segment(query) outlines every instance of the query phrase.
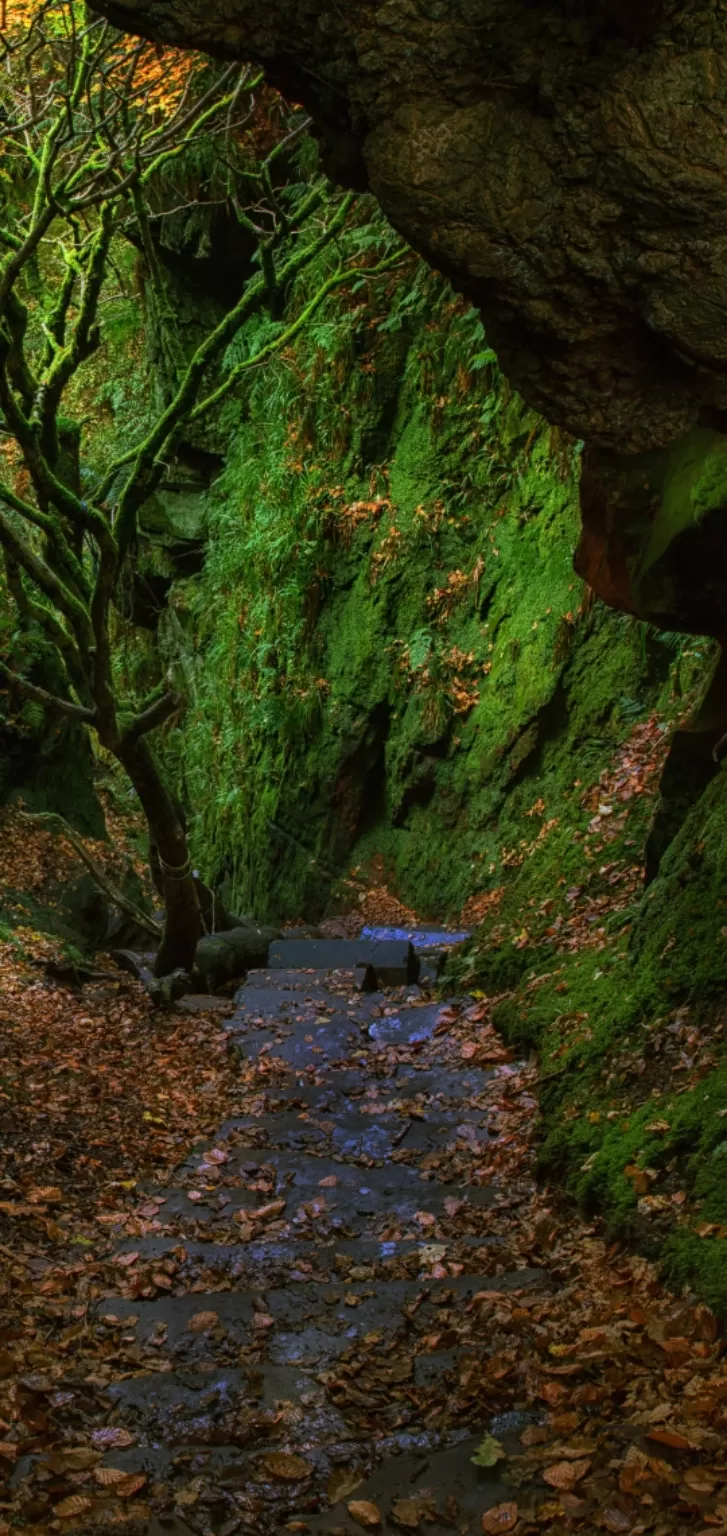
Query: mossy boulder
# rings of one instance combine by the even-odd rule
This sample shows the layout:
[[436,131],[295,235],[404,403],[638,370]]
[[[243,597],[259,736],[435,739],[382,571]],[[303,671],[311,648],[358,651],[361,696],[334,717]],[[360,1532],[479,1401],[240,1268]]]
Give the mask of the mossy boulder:
[[244,976],[248,970],[262,968],[267,965],[269,945],[277,938],[281,937],[280,931],[272,927],[260,927],[250,924],[215,934],[206,935],[199,941],[196,951],[193,984],[196,989],[213,993],[227,984]]

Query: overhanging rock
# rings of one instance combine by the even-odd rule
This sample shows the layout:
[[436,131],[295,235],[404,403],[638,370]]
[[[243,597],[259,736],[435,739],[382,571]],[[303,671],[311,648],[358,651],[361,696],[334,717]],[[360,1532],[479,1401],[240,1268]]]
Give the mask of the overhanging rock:
[[685,433],[705,411],[727,411],[727,11],[706,0],[476,0],[206,0],[96,0],[96,8],[126,28],[151,37],[263,64],[272,83],[311,110],[333,173],[340,182],[372,189],[388,216],[409,242],[479,305],[502,365],[524,396],[551,420],[600,445],[632,453],[665,445]]

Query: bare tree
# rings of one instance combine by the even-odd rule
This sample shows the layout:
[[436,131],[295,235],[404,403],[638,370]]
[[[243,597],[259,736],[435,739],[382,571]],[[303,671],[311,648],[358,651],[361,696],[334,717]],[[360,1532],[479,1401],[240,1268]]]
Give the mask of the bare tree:
[[[27,22],[0,34],[0,116],[3,134],[0,185],[0,431],[20,455],[25,472],[22,492],[0,477],[0,535],[9,592],[22,620],[37,625],[54,651],[63,685],[49,692],[0,660],[5,681],[44,707],[83,722],[123,767],[139,796],[162,871],[167,922],[155,967],[159,976],[192,963],[202,924],[184,827],[150,741],[151,733],[185,706],[170,677],[142,700],[120,697],[114,675],[114,604],[125,567],[135,557],[139,511],[158,486],[184,432],[221,403],[246,372],[293,338],[333,289],[392,264],[372,257],[335,269],[292,322],[279,328],[267,346],[221,373],[218,361],[249,316],[279,301],[294,280],[344,228],[352,199],[331,197],[322,178],[282,188],[276,162],[306,126],[300,113],[289,115],[272,149],[254,165],[241,163],[239,149],[262,81],[237,64],[225,67],[166,53],[116,32],[75,0],[51,0],[34,7]],[[146,254],[148,282],[164,310],[152,230],[161,181],[204,137],[213,138],[220,166],[227,169],[231,204],[257,247],[256,267],[234,303],[187,357],[180,356],[168,397],[144,432],[95,482],[89,468],[81,481],[67,471],[63,403],[70,382],[101,344],[100,307],[113,273],[114,242],[127,237]],[[39,307],[33,300],[45,266],[53,300]]]

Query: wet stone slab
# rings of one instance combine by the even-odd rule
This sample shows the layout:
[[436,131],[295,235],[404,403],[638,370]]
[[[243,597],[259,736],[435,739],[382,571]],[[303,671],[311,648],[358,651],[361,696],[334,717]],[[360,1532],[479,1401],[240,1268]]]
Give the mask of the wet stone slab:
[[[292,1529],[308,1536],[360,1536],[347,1504],[367,1499],[381,1510],[382,1533],[406,1529],[475,1536],[485,1510],[509,1497],[504,1483],[472,1466],[472,1450],[492,1418],[458,1402],[458,1380],[485,1360],[499,1295],[511,1290],[524,1310],[544,1292],[541,1271],[514,1269],[497,1211],[504,1192],[483,1177],[481,1166],[492,1133],[488,1094],[496,1073],[460,1061],[460,1044],[448,1038],[451,1017],[414,985],[366,996],[353,993],[350,973],[280,967],[251,974],[236,995],[228,1039],[240,1062],[240,1112],[191,1154],[166,1185],[142,1195],[153,1215],[143,1228],[128,1227],[106,1272],[117,1276],[97,1305],[116,1349],[120,1376],[106,1388],[112,1422],[129,1426],[135,1444],[109,1453],[108,1465],[146,1474],[150,1488],[165,1489],[170,1536],[281,1536]],[[402,1525],[394,1505],[403,1498],[422,1513],[419,1526]],[[137,1525],[138,1536],[164,1536],[163,1511],[155,1506],[154,1521]],[[522,1425],[502,1424],[502,1434],[515,1452]]]
[[[458,1444],[441,1450],[404,1453],[386,1460],[371,1478],[362,1480],[350,1499],[372,1503],[383,1513],[385,1531],[395,1532],[397,1525],[388,1518],[399,1500],[417,1500],[428,1515],[425,1531],[441,1533],[454,1530],[461,1536],[481,1536],[483,1512],[506,1500],[510,1496],[506,1486],[495,1474],[478,1475],[471,1460],[477,1441],[468,1437]],[[311,1519],[309,1529],[312,1536],[360,1536],[361,1527],[348,1513],[346,1500],[341,1502],[339,1506]]]

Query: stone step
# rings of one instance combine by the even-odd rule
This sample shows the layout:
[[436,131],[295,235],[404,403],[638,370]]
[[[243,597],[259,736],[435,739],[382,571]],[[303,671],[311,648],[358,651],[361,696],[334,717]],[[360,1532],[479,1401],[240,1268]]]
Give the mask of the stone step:
[[[331,1283],[300,1284],[263,1290],[262,1296],[240,1290],[161,1296],[154,1300],[133,1300],[120,1296],[108,1296],[97,1304],[98,1316],[114,1331],[120,1327],[123,1336],[133,1333],[141,1343],[157,1339],[163,1330],[166,1349],[190,1362],[210,1356],[211,1351],[247,1340],[274,1351],[282,1327],[286,1337],[293,1333],[307,1334],[312,1320],[335,1354],[371,1330],[397,1331],[404,1320],[413,1340],[420,1333],[427,1335],[439,1322],[441,1306],[455,1305],[462,1309],[475,1294],[493,1291],[519,1292],[542,1286],[543,1276],[540,1270],[528,1269],[495,1276],[485,1274],[449,1277],[445,1280],[396,1280],[377,1283],[339,1280]],[[195,1326],[194,1319],[210,1318],[206,1325]],[[257,1317],[271,1318],[274,1323],[258,1324]]]
[[[479,1438],[468,1435],[455,1445],[432,1451],[421,1449],[384,1459],[372,1476],[364,1480],[335,1506],[322,1514],[314,1513],[307,1522],[310,1536],[361,1536],[361,1527],[348,1512],[349,1503],[360,1501],[375,1505],[382,1517],[381,1532],[401,1534],[403,1526],[392,1516],[397,1504],[411,1500],[426,1512],[426,1524],[420,1528],[433,1536],[455,1531],[458,1536],[481,1536],[483,1514],[489,1509],[512,1498],[512,1490],[493,1472],[483,1472],[472,1464]],[[504,1440],[512,1454],[518,1449],[517,1434],[504,1432]]]
[[[105,1462],[127,1473],[143,1471],[153,1480],[161,1477],[178,1486],[183,1499],[189,1486],[204,1480],[213,1492],[194,1514],[196,1531],[202,1507],[212,1529],[225,1531],[225,1513],[236,1516],[238,1499],[254,1500],[258,1514],[255,1532],[271,1536],[296,1528],[296,1519],[311,1536],[360,1536],[361,1526],[348,1512],[354,1500],[374,1504],[382,1516],[382,1533],[401,1533],[403,1526],[396,1517],[402,1500],[416,1501],[427,1518],[421,1528],[435,1536],[454,1531],[460,1536],[480,1536],[483,1512],[512,1498],[512,1489],[496,1473],[474,1466],[472,1458],[484,1433],[494,1433],[509,1456],[518,1455],[519,1437],[529,1420],[527,1415],[508,1415],[480,1427],[474,1434],[471,1426],[447,1436],[424,1430],[402,1430],[376,1439],[324,1433],[329,1426],[321,1422],[316,1406],[308,1403],[305,1416],[305,1436],[285,1442],[285,1453],[300,1456],[311,1470],[299,1483],[282,1483],[271,1477],[268,1458],[277,1448],[275,1441],[267,1447],[196,1443],[138,1448],[110,1453]],[[149,1523],[144,1536],[171,1531],[178,1536],[190,1529],[174,1515],[169,1522]],[[199,1431],[214,1433],[214,1414],[209,1409],[200,1416]],[[317,1430],[323,1443],[310,1444]],[[336,1502],[327,1509],[329,1488]]]
[[[154,1235],[124,1241],[117,1251],[122,1258],[130,1252],[137,1254],[140,1270],[156,1265],[170,1294],[186,1293],[203,1273],[211,1291],[219,1284],[257,1290],[269,1286],[294,1285],[316,1280],[327,1285],[348,1277],[381,1281],[393,1279],[431,1280],[434,1266],[458,1264],[465,1275],[500,1275],[504,1268],[502,1254],[507,1245],[500,1234],[482,1236],[463,1235],[445,1244],[414,1238],[386,1242],[365,1238],[332,1240],[327,1243],[290,1239],[254,1241],[245,1244],[190,1240]],[[164,1260],[171,1260],[171,1269],[161,1269]]]
[[[508,1496],[497,1474],[480,1472],[471,1461],[485,1427],[473,1434],[471,1427],[446,1436],[428,1429],[402,1429],[376,1438],[348,1434],[315,1442],[316,1408],[309,1419],[307,1410],[299,1435],[280,1444],[274,1438],[268,1446],[248,1449],[237,1444],[157,1445],[109,1453],[105,1463],[127,1472],[145,1472],[151,1484],[162,1478],[178,1488],[183,1499],[187,1491],[205,1483],[209,1491],[192,1512],[195,1530],[225,1531],[226,1518],[234,1525],[241,1499],[249,1520],[238,1528],[266,1536],[289,1530],[296,1520],[314,1536],[344,1532],[346,1536],[360,1536],[361,1528],[349,1517],[347,1505],[354,1499],[371,1499],[383,1510],[386,1532],[402,1531],[387,1519],[395,1500],[431,1487],[444,1520],[424,1527],[433,1536],[443,1536],[445,1529],[467,1536],[481,1531],[482,1512]],[[270,1472],[269,1453],[279,1451],[300,1456],[311,1471],[298,1482],[277,1480]],[[323,1511],[334,1477],[351,1489],[331,1508]],[[499,1438],[511,1455],[518,1449],[518,1429],[499,1429]],[[456,1509],[445,1504],[446,1497],[456,1499]]]
[[374,968],[380,987],[396,986],[414,983],[418,980],[419,965],[413,946],[409,941],[364,939],[354,940],[306,940],[284,939],[272,942],[268,957],[270,969],[309,969],[353,972],[358,965],[370,965]]
[[[460,1104],[451,1109],[427,1109],[414,1104],[411,1112],[385,1106],[385,1101],[378,1100],[379,1113],[367,1113],[353,1106],[345,1110],[326,1109],[270,1113],[265,1116],[241,1116],[228,1123],[229,1137],[222,1133],[214,1145],[219,1149],[229,1138],[238,1149],[269,1148],[279,1150],[309,1150],[347,1160],[364,1162],[387,1159],[401,1146],[425,1153],[466,1141],[474,1148],[488,1140],[487,1120],[481,1111],[467,1109]],[[204,1166],[204,1152],[185,1167]],[[228,1153],[227,1170],[234,1165]]]
[[[421,1235],[443,1238],[462,1232],[487,1232],[487,1214],[497,1202],[497,1192],[489,1185],[460,1185],[423,1182],[417,1170],[398,1164],[394,1180],[391,1166],[360,1167],[300,1153],[282,1153],[266,1149],[247,1153],[252,1181],[259,1163],[275,1168],[275,1187],[265,1194],[238,1186],[199,1190],[190,1185],[194,1199],[182,1188],[171,1186],[160,1192],[161,1205],[158,1219],[162,1231],[181,1221],[204,1227],[236,1222],[239,1228],[255,1228],[256,1212],[274,1201],[286,1202],[280,1210],[263,1217],[266,1226],[273,1222],[275,1237],[289,1235],[287,1228],[309,1237],[316,1230],[324,1240],[334,1232],[343,1237],[399,1237]],[[337,1177],[336,1187],[321,1186],[322,1177]]]
[[438,1026],[441,1004],[410,1006],[405,998],[397,1010],[384,1017],[378,1016],[378,1008],[338,1009],[329,1015],[315,1014],[311,1017],[285,1016],[273,1009],[269,1024],[262,1021],[263,1017],[259,1007],[249,1014],[246,1007],[237,1009],[227,1023],[234,1045],[246,1060],[256,1060],[262,1053],[268,1053],[298,1071],[327,1066],[336,1061],[343,1061],[365,1048],[377,1047],[421,1045],[433,1041]]
[[[247,976],[227,1025],[231,1047],[257,1069],[241,1074],[240,1113],[224,1123],[214,1140],[197,1147],[164,1190],[150,1191],[158,1205],[152,1231],[119,1244],[123,1284],[145,1296],[109,1295],[96,1306],[99,1316],[119,1319],[106,1325],[116,1379],[106,1390],[113,1419],[134,1431],[136,1445],[109,1455],[108,1464],[146,1473],[150,1488],[169,1484],[176,1492],[175,1520],[206,1536],[273,1536],[294,1529],[311,1536],[361,1536],[347,1504],[366,1499],[381,1509],[382,1533],[401,1532],[394,1501],[432,1491],[420,1521],[421,1532],[479,1534],[484,1510],[512,1496],[494,1473],[481,1474],[470,1460],[490,1402],[460,1395],[460,1377],[485,1359],[497,1337],[498,1292],[514,1291],[520,1307],[541,1306],[545,1275],[513,1255],[496,1209],[513,1198],[497,1184],[479,1182],[489,1135],[492,1073],[464,1062],[436,1005],[410,981],[412,952],[395,939],[407,974],[398,991],[361,997],[353,990],[353,964],[370,956],[343,941],[287,939],[270,968]],[[277,1477],[265,1461],[272,1451],[305,1459],[301,1479]],[[311,969],[290,968],[291,945]],[[471,1304],[477,1292],[494,1293],[491,1301]]]
[[[341,1154],[330,1156],[316,1148],[307,1149],[246,1145],[244,1141],[237,1140],[232,1144],[228,1141],[226,1162],[208,1165],[204,1152],[180,1168],[174,1188],[182,1190],[193,1184],[206,1195],[232,1194],[241,1184],[259,1181],[260,1168],[271,1169],[268,1182],[272,1185],[275,1170],[275,1188],[252,1191],[251,1207],[301,1190],[307,1197],[318,1191],[331,1209],[341,1200],[362,1192],[364,1186],[390,1198],[412,1194],[422,1203],[436,1190],[481,1202],[484,1190],[492,1196],[492,1186],[453,1180],[446,1170],[442,1182],[437,1181],[437,1168],[420,1170],[418,1166],[410,1167],[400,1160],[363,1168],[354,1161],[345,1160]],[[475,1153],[479,1145],[478,1131],[487,1131],[475,1121],[463,1121],[458,1113],[449,1117],[431,1116],[435,1131],[440,1120],[446,1132],[462,1130],[461,1139]],[[324,1135],[335,1135],[335,1122],[331,1122],[332,1129]],[[370,1117],[361,1116],[362,1122],[371,1124]],[[343,1132],[348,1135],[344,1119]]]
[[[334,1004],[341,1006],[352,991],[350,983],[334,994],[327,985],[329,972],[325,971],[306,973],[282,970],[249,971],[244,982],[234,995],[234,1004],[248,1012],[284,1017],[321,1004]],[[383,992],[377,1002],[382,1005],[386,1000]],[[366,1000],[376,1006],[372,999]]]
[[450,948],[460,945],[472,936],[470,930],[451,931],[439,928],[425,928],[415,927],[409,928],[378,926],[364,926],[361,933],[361,939],[368,939],[379,942],[386,941],[410,942],[417,953]]
[[[364,1078],[360,1067],[328,1070],[322,1083],[311,1081],[308,1075],[287,1074],[274,1084],[263,1086],[256,1096],[256,1119],[287,1111],[291,1106],[336,1114],[361,1105],[390,1103],[392,1107],[399,1103],[409,1105],[412,1099],[421,1099],[421,1109],[447,1107],[448,1101],[477,1100],[495,1074],[485,1069],[466,1067],[433,1071],[429,1066],[413,1061],[399,1063],[383,1077],[367,1073]],[[236,1123],[234,1119],[224,1123],[220,1135],[224,1136],[229,1125]]]
[[[194,1364],[167,1372],[142,1374],[114,1384],[107,1390],[118,1421],[134,1428],[140,1443],[153,1444],[162,1432],[174,1447],[215,1443],[217,1433],[221,1442],[232,1439],[230,1427],[243,1412],[254,1404],[263,1410],[274,1410],[280,1402],[305,1406],[307,1419],[306,1434],[310,1434],[314,1414],[317,1430],[327,1438],[346,1438],[346,1422],[338,1410],[328,1402],[312,1374],[295,1365],[266,1363],[261,1366],[210,1365],[203,1369]],[[270,1424],[264,1420],[258,1425],[250,1425],[245,1436],[248,1447],[269,1444]]]

